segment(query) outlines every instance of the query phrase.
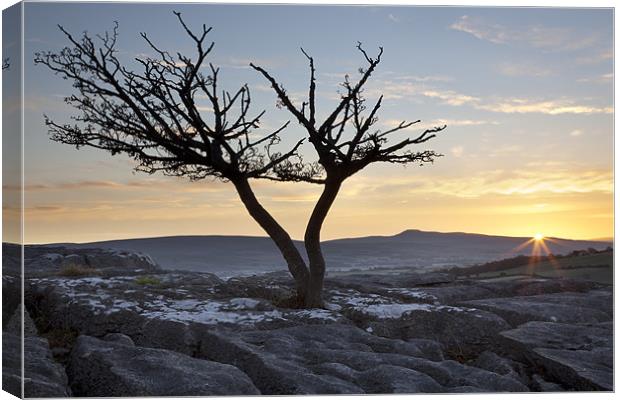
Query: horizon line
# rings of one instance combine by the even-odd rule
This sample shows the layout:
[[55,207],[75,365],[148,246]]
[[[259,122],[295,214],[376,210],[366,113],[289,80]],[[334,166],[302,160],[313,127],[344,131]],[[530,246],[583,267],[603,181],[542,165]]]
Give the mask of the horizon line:
[[[7,242],[3,241],[3,243],[18,245],[51,245],[74,244],[80,244],[99,243],[115,241],[146,240],[170,238],[189,237],[230,237],[253,238],[271,238],[267,235],[261,236],[262,235],[222,234],[188,234],[186,235],[180,234],[178,235],[148,236],[144,237],[134,237],[118,239],[107,239],[92,241],[73,241],[51,242],[44,243],[38,242],[27,242],[21,243]],[[450,234],[462,234],[484,236],[523,239],[529,239],[534,236],[511,236],[507,235],[483,233],[459,231],[440,231],[415,229],[414,228],[401,231],[391,235],[377,235],[351,236],[335,238],[321,241],[322,242],[328,242],[340,240],[358,239],[374,237],[394,237],[411,231],[427,233]],[[575,241],[606,242],[614,243],[614,236],[608,237],[588,239],[583,239],[565,238],[550,236],[544,238]],[[292,238],[292,241],[303,242],[303,239]]]

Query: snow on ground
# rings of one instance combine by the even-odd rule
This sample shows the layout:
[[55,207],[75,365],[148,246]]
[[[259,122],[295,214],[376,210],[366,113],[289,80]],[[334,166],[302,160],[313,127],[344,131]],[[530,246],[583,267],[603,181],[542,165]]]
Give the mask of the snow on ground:
[[[212,288],[201,287],[200,292],[193,294],[190,290],[173,287],[163,287],[148,289],[137,287],[135,276],[118,276],[109,278],[97,277],[85,277],[72,279],[60,278],[31,279],[35,282],[56,287],[67,300],[67,304],[89,307],[96,314],[110,315],[121,312],[134,312],[144,317],[174,321],[188,324],[194,322],[210,325],[225,324],[251,325],[263,322],[270,322],[278,320],[311,320],[331,322],[340,322],[349,311],[364,314],[375,319],[398,319],[415,312],[468,312],[477,310],[438,304],[434,296],[420,290],[404,288],[393,288],[388,290],[386,295],[363,293],[353,289],[331,290],[326,293],[326,309],[298,310],[275,310],[269,301],[243,297],[223,299],[204,297],[204,293],[213,293]],[[158,277],[163,282],[174,281],[174,273]],[[396,297],[388,297],[392,293]]]
[[364,308],[357,308],[358,311],[379,319],[398,319],[412,312],[418,311],[431,312],[447,311],[448,312],[463,312],[476,311],[473,309],[441,305],[421,304],[410,303],[406,304],[393,303],[391,304],[377,304],[369,305]]
[[244,300],[241,302],[237,301],[231,306],[231,302],[226,302],[211,300],[207,301],[203,301],[192,299],[178,301],[160,300],[145,304],[146,311],[141,314],[148,318],[152,318],[175,321],[187,324],[194,322],[210,325],[224,323],[232,324],[251,325],[258,322],[269,321],[283,318],[281,312],[276,310],[270,311],[256,311],[245,309],[242,305],[250,304],[249,300],[254,299],[232,299],[235,300]]
[[303,318],[328,321],[337,322],[341,319],[340,314],[329,310],[317,309],[311,309],[309,310],[303,310],[290,313],[292,315]]
[[415,299],[428,300],[433,301],[437,300],[437,297],[421,290],[412,289],[406,288],[391,288],[386,291],[391,294],[393,293],[401,296],[405,298]]
[[[330,291],[331,303],[328,303],[328,308],[334,310],[338,308],[348,308],[360,313],[379,319],[398,319],[410,313],[418,311],[429,312],[469,312],[478,310],[467,308],[442,305],[436,301],[432,304],[424,303],[402,303],[396,299],[374,294],[367,294],[351,289],[337,291]],[[395,288],[394,291],[402,296],[403,294],[413,300],[436,300],[436,297],[418,290],[399,288]]]

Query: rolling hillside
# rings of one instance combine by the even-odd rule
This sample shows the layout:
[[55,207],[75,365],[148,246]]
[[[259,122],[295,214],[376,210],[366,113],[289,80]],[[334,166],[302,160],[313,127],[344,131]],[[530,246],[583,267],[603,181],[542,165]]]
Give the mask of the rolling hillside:
[[[376,236],[326,241],[324,247],[329,269],[355,269],[407,267],[437,268],[452,265],[471,265],[531,252],[531,244],[515,252],[518,246],[526,242],[531,238],[481,235],[482,234],[428,232],[416,230],[408,230],[393,236]],[[63,243],[58,245],[83,248],[94,247],[137,251],[150,254],[163,268],[213,272],[225,276],[283,269],[285,265],[274,244],[267,237],[231,236],[176,236],[167,237],[119,240],[77,244]],[[554,239],[554,243],[548,242],[549,250],[554,253],[564,253],[590,247],[602,249],[608,246],[609,242],[581,241]],[[303,248],[302,242],[297,242],[298,247]]]

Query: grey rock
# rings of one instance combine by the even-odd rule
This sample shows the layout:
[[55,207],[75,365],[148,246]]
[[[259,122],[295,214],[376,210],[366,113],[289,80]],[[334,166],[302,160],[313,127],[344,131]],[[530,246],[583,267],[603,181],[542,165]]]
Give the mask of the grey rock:
[[450,373],[451,380],[448,386],[471,386],[479,388],[480,391],[495,392],[522,392],[529,391],[528,387],[514,378],[481,369],[468,366],[454,361],[448,360],[440,363],[440,366]]
[[361,272],[353,274],[353,273],[339,276],[329,277],[325,281],[326,287],[335,288],[348,288],[366,292],[375,293],[384,291],[385,288],[427,286],[439,285],[453,282],[455,278],[452,274],[433,272],[419,273],[415,272],[411,272],[395,274],[373,274]]
[[603,310],[601,303],[610,303],[611,295],[603,295],[598,292],[594,294],[582,293],[561,293],[505,298],[495,298],[462,302],[462,305],[486,310],[500,316],[513,326],[517,326],[530,321],[568,322],[585,323],[600,322],[610,320],[612,316]]
[[599,288],[601,285],[596,283],[569,279],[562,279],[528,278],[518,277],[513,279],[499,280],[459,280],[452,283],[438,286],[421,288],[422,291],[428,295],[433,297],[442,304],[455,305],[466,301],[493,298],[528,296],[564,292],[584,292]]
[[532,385],[534,390],[542,392],[560,392],[565,391],[561,385],[545,380],[543,377],[535,373],[532,377]]
[[194,358],[181,354],[166,350],[130,346],[117,342],[103,341],[89,336],[80,336],[72,352],[67,371],[70,377],[71,385],[75,395],[93,397],[104,396],[108,397],[145,396],[191,396],[228,395],[253,395],[260,394],[247,375],[232,366]]
[[[524,334],[516,341],[503,334],[517,324],[533,319],[550,320],[560,317],[574,320],[607,321],[611,319],[611,291],[591,283],[583,284],[561,279],[516,279],[505,281],[453,281],[440,275],[412,274],[385,276],[370,274],[343,274],[326,282],[327,309],[300,310],[287,308],[292,286],[292,279],[284,273],[222,280],[211,274],[177,271],[150,272],[149,282],[139,283],[137,271],[109,268],[110,275],[83,278],[37,277],[26,280],[26,305],[53,328],[69,329],[100,338],[103,348],[164,349],[200,359],[233,366],[245,373],[262,394],[334,394],[373,393],[379,387],[386,391],[498,392],[536,390],[558,383],[567,389],[593,388],[586,375],[576,379],[563,369],[567,359],[566,351],[586,351],[596,362],[599,349],[612,349],[603,332],[572,344],[568,336],[580,337],[579,329],[571,333],[548,331],[535,335],[538,342],[526,342]],[[572,385],[555,377],[564,374],[578,382]],[[117,355],[108,360],[102,351],[100,363],[117,362]],[[565,307],[589,312],[571,316]],[[136,391],[142,390],[137,381],[126,386]],[[606,322],[596,324],[597,329],[609,329]],[[540,382],[528,375],[541,372]]]
[[368,394],[393,393],[435,393],[443,391],[443,387],[426,374],[414,370],[392,365],[381,365],[358,374],[356,381]]
[[21,336],[22,332],[22,320],[23,322],[23,334],[26,336],[37,336],[37,329],[34,323],[27,310],[23,311],[23,306],[19,304],[13,315],[7,323],[5,331],[16,335]]
[[318,364],[311,369],[318,374],[333,376],[341,379],[347,381],[354,381],[356,377],[357,371],[346,365],[334,362],[328,362],[326,363]]
[[[352,387],[358,387],[366,392],[377,393],[368,388],[379,386],[392,391],[408,390],[439,391],[443,388],[466,386],[476,387],[478,391],[524,391],[528,388],[511,378],[450,361],[424,359],[427,350],[413,343],[397,340],[376,337],[360,329],[346,325],[303,326],[265,331],[251,331],[234,334],[230,332],[217,333],[210,331],[201,334],[201,348],[199,353],[203,357],[235,365],[249,374],[263,394],[320,393],[351,393]],[[366,372],[380,366],[386,366],[375,374]],[[310,371],[320,377],[320,381],[307,375]],[[407,390],[405,381],[409,378],[413,379]],[[399,376],[391,377],[387,371],[392,371]],[[436,347],[431,346],[436,357]],[[427,346],[432,341],[423,341]],[[383,381],[383,387],[377,380]]]
[[502,357],[491,351],[484,351],[473,361],[472,366],[496,373],[500,375],[509,377],[524,384],[528,384],[528,380],[523,371],[524,365],[509,359]]
[[301,359],[291,354],[288,360],[272,353],[261,351],[257,346],[246,343],[242,340],[227,333],[219,333],[207,331],[201,334],[201,342],[200,353],[203,357],[213,360],[234,365],[248,374],[263,394],[348,394],[363,393],[362,389],[351,383],[333,376],[317,375],[300,363]]
[[105,335],[102,339],[105,341],[115,342],[121,344],[128,346],[135,346],[135,344],[133,340],[128,336],[124,334],[120,333],[110,333]]
[[[23,339],[24,353],[24,391],[25,397],[67,397],[71,395],[67,382],[67,377],[62,366],[54,361],[50,352],[47,340],[34,336],[30,336]],[[19,336],[8,333],[3,333],[3,388],[16,396],[20,397],[21,387],[21,340]]]
[[92,270],[94,274],[113,275],[125,273],[152,273],[162,270],[150,256],[141,253],[108,249],[71,249],[66,247],[42,246],[24,246],[24,271],[26,277],[33,277],[52,276],[62,272],[65,268],[78,266],[86,271]]
[[568,324],[532,321],[501,334],[505,339],[505,349],[513,353],[514,357],[519,357],[543,368],[546,376],[566,387],[581,390],[613,390],[613,324],[609,322],[594,324]]
[[[499,332],[506,330],[510,327],[507,322],[497,315],[484,310],[474,309],[448,309],[440,307],[429,312],[423,310],[409,312],[398,318],[373,320],[365,322],[371,326],[375,334],[391,338],[406,339],[404,340],[419,338],[434,340],[440,342],[444,353],[450,356],[470,357],[494,345]],[[354,320],[365,320],[368,316],[356,314],[350,317]]]
[[[14,314],[22,300],[21,289],[21,262],[19,266],[19,270],[15,272],[15,275],[8,275],[5,263],[7,255],[3,254],[3,261],[2,269],[3,267],[2,282],[2,308],[3,328],[5,327],[9,320]],[[3,250],[4,248],[5,244],[3,244]]]

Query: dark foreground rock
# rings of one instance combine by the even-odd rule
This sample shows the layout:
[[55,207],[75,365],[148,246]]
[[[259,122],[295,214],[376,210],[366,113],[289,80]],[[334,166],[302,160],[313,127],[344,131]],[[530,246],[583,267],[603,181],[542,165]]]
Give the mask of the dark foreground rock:
[[[46,276],[58,274],[62,275],[76,273],[84,274],[89,272],[97,275],[112,276],[130,271],[137,273],[152,273],[161,270],[158,264],[149,256],[143,253],[109,249],[100,249],[96,248],[86,249],[70,248],[59,246],[24,246],[24,277]],[[21,246],[3,243],[3,272],[17,277],[21,275]]]
[[458,391],[459,387],[465,386],[474,391],[528,391],[527,387],[512,378],[438,357],[436,349],[440,345],[435,342],[435,348],[426,340],[408,342],[377,337],[355,327],[334,324],[309,327],[301,326],[272,330],[245,332],[239,334],[206,332],[202,336],[200,355],[222,362],[234,364],[249,374],[264,394],[391,393],[418,392],[439,392]]
[[[32,336],[24,338],[23,342],[24,350],[24,363],[25,373],[24,391],[25,397],[67,397],[71,394],[67,384],[67,378],[64,368],[53,360],[47,341],[41,337]],[[4,333],[2,338],[3,350],[3,389],[16,396],[21,397],[21,340],[19,336],[9,333]]]
[[548,375],[565,387],[580,390],[602,390],[609,391],[613,390],[613,323],[609,322],[590,324],[567,324],[535,321],[526,323],[515,329],[507,331],[501,334],[506,340],[506,350],[512,351],[514,355],[542,367]]
[[610,320],[612,316],[612,292],[608,290],[597,290],[585,293],[556,293],[527,296],[504,298],[497,298],[469,301],[462,303],[463,305],[483,309],[501,316],[514,327],[529,321],[541,321],[575,323],[592,323]]
[[53,359],[47,340],[38,336],[36,328],[28,312],[23,310],[21,305],[19,305],[5,327],[2,341],[3,355],[2,359],[3,367],[3,390],[21,398],[21,381],[22,377],[21,354],[22,342],[24,349],[24,392],[26,397],[66,397],[71,393],[68,387],[67,378],[64,368]]
[[260,393],[245,374],[233,366],[194,358],[166,350],[137,347],[133,346],[122,340],[101,340],[86,336],[80,336],[73,350],[68,367],[68,372],[74,394],[78,396],[104,396],[108,397],[147,396],[202,396],[225,395],[254,395]]
[[[41,334],[54,343],[53,355],[69,369],[69,383],[77,396],[253,394],[305,394],[514,392],[518,391],[609,390],[611,342],[612,289],[601,284],[568,279],[519,277],[488,280],[455,280],[447,274],[401,273],[383,276],[374,272],[333,276],[326,282],[325,309],[302,310],[290,308],[294,282],[285,272],[224,280],[207,273],[139,269],[134,265],[99,265],[106,273],[95,276],[61,276],[40,260],[46,254],[37,254],[36,273],[26,279],[26,307],[31,311]],[[230,382],[239,374],[244,377],[241,391]],[[205,383],[216,382],[219,392]],[[543,329],[538,324],[552,324]],[[210,373],[208,380],[201,371]]]

